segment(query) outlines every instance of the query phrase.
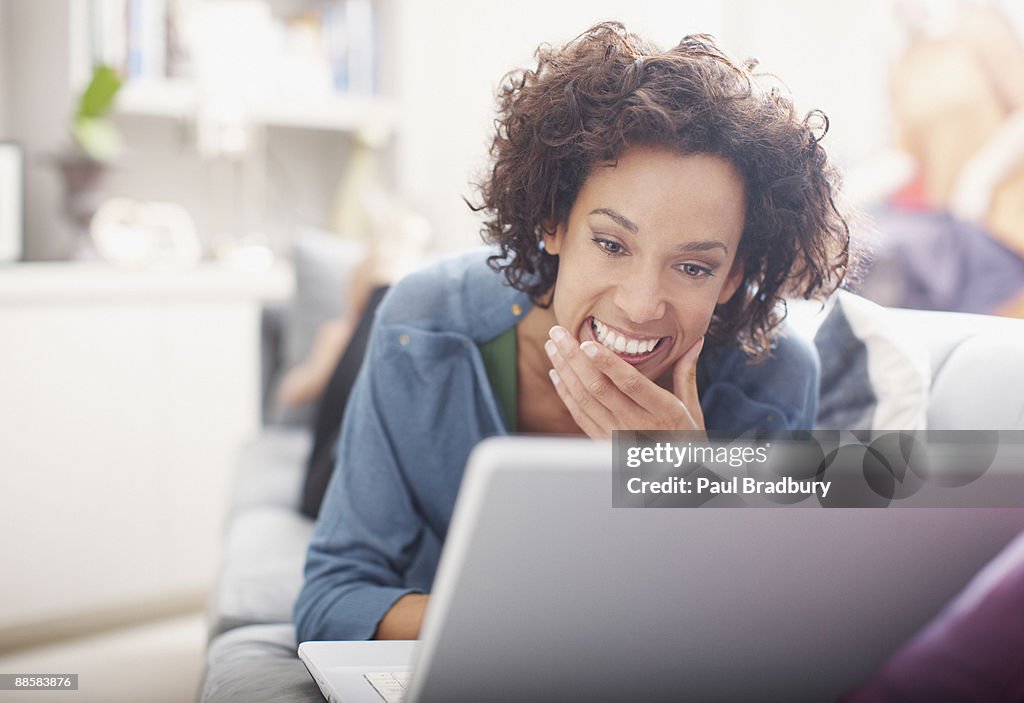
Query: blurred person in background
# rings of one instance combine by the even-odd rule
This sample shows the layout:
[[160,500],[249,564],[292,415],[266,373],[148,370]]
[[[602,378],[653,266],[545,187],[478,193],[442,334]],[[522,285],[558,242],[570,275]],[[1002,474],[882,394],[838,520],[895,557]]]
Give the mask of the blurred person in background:
[[890,94],[898,145],[914,162],[913,176],[874,214],[879,240],[875,260],[860,292],[883,305],[1024,317],[1024,46],[1006,17],[993,7],[969,6],[960,10],[952,29],[941,34],[928,30],[927,6],[909,3],[898,6],[910,38],[890,75]]
[[317,518],[324,492],[334,466],[334,452],[348,399],[366,351],[375,311],[391,284],[420,264],[431,237],[430,227],[425,218],[410,211],[393,198],[380,193],[369,193],[351,205],[366,219],[369,231],[362,260],[356,265],[344,294],[348,301],[342,316],[326,320],[317,330],[307,357],[287,371],[276,393],[276,402],[283,408],[296,408],[315,403],[311,424],[313,443],[307,459],[301,499],[301,511],[310,518]]

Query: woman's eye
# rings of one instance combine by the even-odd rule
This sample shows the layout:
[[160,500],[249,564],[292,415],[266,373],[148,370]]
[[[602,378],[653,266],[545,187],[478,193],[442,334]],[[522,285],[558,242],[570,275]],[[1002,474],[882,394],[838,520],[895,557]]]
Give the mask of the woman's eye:
[[706,267],[691,263],[687,263],[679,266],[679,268],[686,276],[694,278],[701,278],[712,275],[712,271]]
[[624,249],[623,245],[617,242],[599,237],[595,237],[593,240],[605,253],[613,255],[623,253]]

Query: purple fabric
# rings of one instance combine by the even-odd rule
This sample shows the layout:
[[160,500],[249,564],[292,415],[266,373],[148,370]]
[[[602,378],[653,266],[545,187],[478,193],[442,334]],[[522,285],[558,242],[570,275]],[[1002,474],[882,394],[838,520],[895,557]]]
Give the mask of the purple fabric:
[[873,261],[859,292],[865,297],[886,306],[974,313],[989,313],[1008,302],[1024,289],[1024,259],[992,237],[983,228],[960,221],[945,213],[912,211],[889,208],[873,213],[879,237],[878,249],[872,256]]
[[941,701],[954,701],[994,703],[1024,701],[1024,535],[1021,535],[975,577],[965,589],[939,616],[892,657],[857,691],[843,699],[845,703],[919,703]]

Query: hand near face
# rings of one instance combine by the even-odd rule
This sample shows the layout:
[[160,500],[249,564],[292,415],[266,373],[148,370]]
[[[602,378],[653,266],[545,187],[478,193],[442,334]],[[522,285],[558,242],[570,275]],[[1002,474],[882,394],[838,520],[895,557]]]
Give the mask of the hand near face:
[[672,371],[673,393],[663,389],[609,349],[591,340],[579,345],[563,328],[555,326],[551,331],[551,339],[545,343],[545,349],[554,367],[549,373],[559,396],[580,428],[591,438],[608,438],[616,430],[705,430],[697,389],[697,361],[703,345],[703,337],[693,344],[674,365]]

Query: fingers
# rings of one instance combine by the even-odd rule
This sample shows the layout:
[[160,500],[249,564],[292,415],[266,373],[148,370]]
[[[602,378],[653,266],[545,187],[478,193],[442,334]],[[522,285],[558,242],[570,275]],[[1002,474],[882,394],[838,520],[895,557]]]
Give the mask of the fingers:
[[[592,359],[596,367],[612,381],[620,391],[645,411],[649,429],[659,429],[667,418],[675,418],[670,425],[676,429],[692,429],[703,428],[704,424],[696,383],[696,361],[702,348],[703,338],[700,338],[673,367],[673,389],[686,388],[684,396],[666,391],[604,346],[591,341],[584,342],[581,349]],[[680,417],[680,403],[682,403],[682,412]]]
[[[616,391],[616,385],[598,364],[594,363],[593,350],[586,345],[582,346],[562,328],[557,326],[551,329],[551,341],[556,347],[554,354],[549,348],[548,355],[577,400],[582,403],[589,403],[591,397],[614,414],[632,412],[637,409],[637,404],[630,399],[629,394],[625,395]],[[567,364],[578,383],[570,384],[571,376],[558,367],[559,363]],[[615,357],[613,360],[632,370],[627,363]]]
[[614,429],[703,429],[703,417],[700,407],[696,381],[696,365],[703,343],[703,338],[697,341],[672,368],[675,393],[663,389],[609,349],[592,341],[587,341],[580,345],[563,328],[555,326],[551,331],[551,339],[545,343],[545,349],[554,368],[551,377],[558,394],[578,425],[591,437],[610,436]]
[[560,397],[580,427],[589,435],[594,436],[584,425],[590,423],[606,429],[611,427],[614,422],[613,414],[601,401],[601,396],[614,386],[606,379],[595,379],[599,375],[591,368],[586,370],[583,356],[573,339],[566,337],[559,337],[558,343],[549,339],[545,344],[545,349],[554,367],[552,380]]
[[558,373],[555,369],[550,369],[549,376],[560,398],[569,411],[578,427],[588,436],[592,438],[606,438],[611,434],[591,418],[581,407],[570,392]]
[[684,354],[676,363],[673,368],[673,392],[684,404],[691,413],[701,413],[697,384],[697,363],[704,344],[704,336],[701,336]]
[[593,341],[588,341],[581,344],[581,349],[601,375],[609,379],[622,394],[632,400],[633,404],[646,408],[656,407],[663,398],[664,391],[635,368],[606,347]]

